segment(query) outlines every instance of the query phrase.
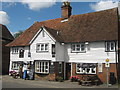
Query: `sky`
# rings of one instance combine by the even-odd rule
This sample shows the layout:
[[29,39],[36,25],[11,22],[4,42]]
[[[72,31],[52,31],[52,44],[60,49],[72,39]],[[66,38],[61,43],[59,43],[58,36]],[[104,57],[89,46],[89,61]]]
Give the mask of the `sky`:
[[[44,2],[41,2],[41,0],[36,0],[36,3],[35,0],[16,0],[18,1],[12,0],[3,0],[5,1],[0,0],[0,8],[1,6],[0,13],[0,23],[6,25],[10,32],[13,34],[17,33],[19,30],[23,30],[23,31],[30,27],[35,21],[43,21],[51,19],[60,18],[61,16],[61,6],[62,2],[54,0],[44,0]],[[81,14],[94,12],[104,10],[113,8],[118,7],[118,0],[99,0],[91,2],[88,0],[86,2],[81,0],[81,1],[76,0],[76,2],[74,2],[71,0],[71,2],[70,4],[72,8],[72,15],[76,15]]]

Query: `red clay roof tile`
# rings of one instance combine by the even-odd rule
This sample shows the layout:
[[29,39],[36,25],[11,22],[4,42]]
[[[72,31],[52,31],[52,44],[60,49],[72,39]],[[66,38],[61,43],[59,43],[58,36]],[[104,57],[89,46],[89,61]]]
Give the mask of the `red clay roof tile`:
[[[57,41],[62,42],[68,43],[79,42],[83,42],[90,41],[88,42],[95,41],[99,41],[114,40],[118,40],[118,13],[117,8],[113,8],[115,9],[112,9],[96,12],[84,14],[78,15],[74,15],[70,16],[70,18],[65,22],[61,22],[61,18],[53,19],[40,22],[38,22],[34,23],[31,27],[24,31],[22,35],[21,35],[12,42],[7,45],[8,46],[24,46],[29,45],[29,43],[30,41],[42,26],[45,26],[46,29]],[[59,31],[59,35],[56,34],[56,31]]]

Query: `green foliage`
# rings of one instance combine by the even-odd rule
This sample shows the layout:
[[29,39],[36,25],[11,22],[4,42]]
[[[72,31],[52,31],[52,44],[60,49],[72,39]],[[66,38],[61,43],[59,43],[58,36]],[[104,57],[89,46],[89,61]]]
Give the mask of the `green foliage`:
[[57,81],[63,82],[63,77],[57,76],[56,78],[56,82]]
[[16,38],[24,32],[21,30],[20,30],[12,36],[14,36],[14,38]]

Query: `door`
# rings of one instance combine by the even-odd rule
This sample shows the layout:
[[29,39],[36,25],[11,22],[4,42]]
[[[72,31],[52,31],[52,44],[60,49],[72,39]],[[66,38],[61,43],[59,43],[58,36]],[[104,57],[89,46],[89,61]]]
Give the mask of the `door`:
[[70,78],[71,74],[71,63],[66,63],[66,79],[68,80]]

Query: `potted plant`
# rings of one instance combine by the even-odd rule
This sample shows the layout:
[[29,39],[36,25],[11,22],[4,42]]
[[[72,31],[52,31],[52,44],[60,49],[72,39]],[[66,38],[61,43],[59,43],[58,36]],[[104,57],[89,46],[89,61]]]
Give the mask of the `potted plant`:
[[57,76],[56,79],[56,81],[63,82],[63,77]]
[[9,72],[10,76],[11,76],[16,79],[19,75],[16,71],[11,71]]
[[79,79],[79,77],[77,76],[71,76],[70,78],[71,82],[77,82]]

